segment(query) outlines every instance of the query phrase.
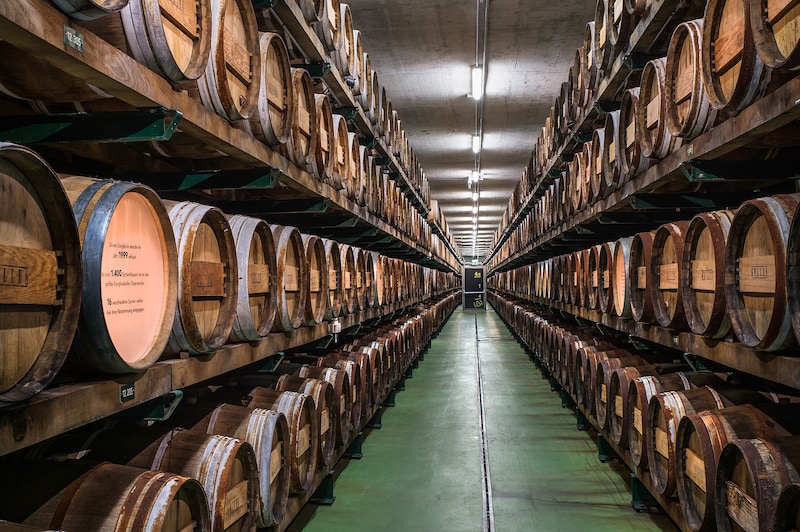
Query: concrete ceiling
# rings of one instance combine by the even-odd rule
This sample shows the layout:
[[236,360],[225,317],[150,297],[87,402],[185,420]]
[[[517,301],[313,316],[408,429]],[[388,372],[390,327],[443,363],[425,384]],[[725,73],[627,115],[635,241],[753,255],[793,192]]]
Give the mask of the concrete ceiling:
[[575,50],[582,42],[585,23],[594,17],[595,3],[587,0],[461,0],[456,2],[441,0],[349,0],[355,28],[361,30],[365,50],[389,96],[430,183],[432,198],[438,200],[465,259],[472,258],[472,198],[466,182],[476,162],[471,147],[471,138],[476,129],[476,102],[467,96],[471,89],[471,68],[475,63],[477,38],[483,42],[483,18],[476,36],[477,15],[488,3],[488,26],[486,46],[485,93],[483,100],[483,139],[480,166],[484,178],[480,185],[477,255],[483,254],[497,229],[512,192],[528,161],[539,131],[573,63]]

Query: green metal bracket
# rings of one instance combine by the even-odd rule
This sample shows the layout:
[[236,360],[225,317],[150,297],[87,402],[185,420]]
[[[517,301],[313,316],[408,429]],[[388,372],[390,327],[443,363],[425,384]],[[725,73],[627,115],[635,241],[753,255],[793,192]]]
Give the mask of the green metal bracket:
[[545,366],[543,364],[541,367],[540,365],[541,374],[541,378],[545,380],[549,379],[549,373]]
[[272,8],[276,4],[276,0],[251,0],[252,4],[255,9],[263,9]]
[[373,416],[368,422],[366,426],[373,429],[382,429],[382,411],[379,407]]
[[666,209],[670,210],[678,208],[691,208],[708,209],[716,207],[716,203],[713,198],[687,194],[644,194],[640,195],[634,195],[628,198],[628,203],[633,209],[640,210],[653,210]]
[[560,386],[560,385],[555,378],[556,377],[550,376],[549,375],[550,390],[552,392],[560,392],[561,387]]
[[557,179],[561,177],[563,173],[555,169],[551,168],[547,173],[547,177],[551,178],[552,179]]
[[582,431],[588,430],[592,428],[592,426],[587,419],[581,410],[576,408],[575,412],[576,414],[576,426],[577,430]]
[[619,460],[619,456],[609,442],[602,435],[598,435],[598,457],[601,462],[605,463],[617,460]]
[[659,511],[658,503],[645,487],[644,485],[635,473],[631,473],[631,485],[632,507],[637,512],[648,512],[650,513]]
[[560,392],[561,398],[561,404],[562,408],[569,408],[573,406],[574,406],[574,402],[573,402],[571,397],[567,391],[562,388]]
[[354,439],[347,449],[344,454],[345,457],[353,459],[359,459],[363,458],[362,445],[363,441],[361,432],[359,432]]
[[278,367],[285,358],[285,352],[277,352],[266,359],[263,366],[257,371],[260,373],[273,373]]
[[404,380],[408,380],[413,378],[413,366],[407,369],[404,375]]
[[395,181],[400,181],[400,176],[402,175],[398,172],[387,172],[387,174],[390,180]]
[[125,411],[121,415],[127,418],[136,418],[147,422],[149,425],[158,422],[162,422],[170,419],[184,395],[182,390],[173,390],[165,394],[152,400],[143,403]]
[[406,387],[405,384],[405,377],[401,377],[396,385],[394,390],[392,391],[405,391]]
[[601,323],[596,323],[595,325],[598,330],[601,334],[602,335],[607,336],[611,336],[617,334],[617,331]]
[[362,146],[369,148],[373,148],[377,146],[378,144],[376,137],[372,136],[368,136],[370,137],[359,137],[359,144]]
[[314,345],[312,349],[315,350],[327,351],[330,350],[332,344],[334,339],[333,335],[329,334],[321,339]]
[[329,471],[322,480],[322,481],[311,497],[309,501],[319,505],[330,506],[334,503],[336,498],[334,494],[334,471]]
[[357,115],[358,109],[357,107],[347,106],[342,107],[332,108],[333,113],[340,115],[347,119],[353,119]]
[[610,100],[599,100],[594,103],[593,108],[599,115],[607,114],[620,109],[621,105],[621,102],[614,101]]
[[679,168],[683,176],[690,182],[698,182],[721,181],[724,180],[718,176],[707,171],[701,170],[693,161],[689,161],[680,163]]
[[170,140],[183,116],[180,111],[159,107],[143,108],[125,112],[79,113],[67,113],[46,115],[10,116],[0,118],[0,140],[24,144],[31,143],[116,143]]
[[682,356],[684,360],[694,372],[704,371],[708,371],[708,368],[703,364],[702,360],[695,356],[690,353],[684,352]]
[[313,62],[297,65],[297,67],[306,69],[312,78],[322,78],[331,72],[331,66],[330,62],[325,60],[321,61],[311,61]]
[[643,70],[644,66],[651,60],[660,57],[659,55],[648,54],[637,52],[632,52],[625,55],[623,59],[623,64],[626,65],[628,69],[636,71]]
[[353,326],[343,331],[341,334],[344,337],[354,337],[359,335],[359,331],[360,331],[362,327],[362,323],[358,323]]
[[574,140],[575,138],[576,143],[582,144],[592,140],[593,133],[591,132],[579,132],[574,135]]
[[640,338],[633,335],[629,335],[628,338],[632,346],[636,349],[640,351],[651,351],[651,348]]
[[376,165],[381,166],[385,166],[391,163],[391,158],[389,157],[376,157],[375,159]]
[[800,179],[800,174],[797,170],[797,165],[795,159],[772,159],[768,160],[691,160],[681,163],[679,169],[688,182],[712,182],[728,180],[762,181],[767,175],[771,179]]

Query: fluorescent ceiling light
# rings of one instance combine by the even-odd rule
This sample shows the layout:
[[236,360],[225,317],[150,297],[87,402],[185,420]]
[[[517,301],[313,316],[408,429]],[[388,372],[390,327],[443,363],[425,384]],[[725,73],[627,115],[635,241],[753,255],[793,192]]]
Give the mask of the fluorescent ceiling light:
[[478,135],[474,135],[472,138],[472,151],[477,154],[481,151],[481,137]]
[[476,100],[480,100],[482,96],[483,86],[483,68],[476,66],[472,68],[472,97]]

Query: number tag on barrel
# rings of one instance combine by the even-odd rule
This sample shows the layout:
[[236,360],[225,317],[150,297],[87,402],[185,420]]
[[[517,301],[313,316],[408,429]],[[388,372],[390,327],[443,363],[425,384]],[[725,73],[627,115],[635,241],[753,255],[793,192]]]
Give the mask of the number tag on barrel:
[[225,276],[224,265],[219,262],[191,261],[191,288],[193,298],[225,298],[225,284],[224,286]]
[[606,269],[603,273],[602,286],[604,289],[608,289],[610,286],[610,272]]
[[641,409],[637,408],[633,408],[633,425],[635,429],[639,434],[643,434],[642,418],[642,414]]
[[360,290],[363,286],[363,276],[361,272],[356,273],[356,288]]
[[310,290],[312,293],[321,292],[321,283],[320,274],[319,270],[313,269],[309,273],[309,282]]
[[229,68],[237,78],[244,83],[250,83],[252,78],[251,59],[251,55],[248,49],[238,41],[236,36],[226,28],[223,32],[225,63],[231,68]]
[[251,295],[262,295],[268,293],[269,289],[269,267],[265,264],[250,264],[248,267],[248,293]]
[[715,265],[713,261],[707,260],[697,260],[692,262],[692,287],[694,290],[707,291],[714,291],[716,286]]
[[637,288],[642,289],[646,289],[647,285],[647,269],[643,266],[638,266],[637,269]]
[[249,484],[246,480],[240,482],[225,494],[224,513],[224,528],[229,528],[238,520],[248,513],[248,490]]
[[655,449],[657,453],[665,457],[669,457],[669,437],[666,431],[665,431],[659,427],[655,427]]
[[58,272],[56,252],[10,246],[0,245],[0,304],[19,304],[52,306],[61,303],[57,300]]
[[760,530],[759,524],[758,507],[756,501],[739,488],[739,486],[730,481],[726,481],[727,507],[727,514],[746,531],[753,531]]
[[319,129],[318,132],[319,143],[322,151],[326,153],[330,152],[330,148],[329,135],[328,131],[324,129]]
[[663,264],[659,266],[659,289],[664,290],[677,290],[679,287],[678,278],[679,268],[677,263],[672,263],[668,264]]
[[286,265],[285,268],[284,281],[284,285],[285,291],[290,292],[296,292],[300,290],[299,275],[300,270],[299,267]]
[[330,410],[326,409],[322,411],[321,417],[320,434],[323,435],[327,433],[330,427]]
[[283,464],[282,465],[283,451],[283,443],[279,442],[277,446],[272,449],[270,457],[270,484],[272,484],[279,473]]
[[615,396],[615,412],[616,416],[621,417],[623,417],[623,400],[621,396]]
[[592,274],[592,286],[593,288],[597,288],[598,286],[598,273],[597,271],[593,271]]
[[336,160],[337,165],[343,166],[345,162],[345,156],[346,148],[338,143],[335,150]]
[[344,415],[346,411],[347,405],[346,399],[344,395],[343,394],[340,398],[340,404],[339,408],[340,412],[340,415]]
[[297,435],[297,443],[296,447],[297,451],[297,457],[302,456],[309,449],[310,445],[310,426],[306,423],[299,431]]
[[776,285],[776,276],[774,256],[764,256],[744,257],[738,258],[739,291],[745,293],[753,293],[774,294]]
[[706,491],[706,478],[704,461],[695,453],[690,449],[686,448],[685,451],[685,467],[686,473],[690,480],[700,488],[701,490]]

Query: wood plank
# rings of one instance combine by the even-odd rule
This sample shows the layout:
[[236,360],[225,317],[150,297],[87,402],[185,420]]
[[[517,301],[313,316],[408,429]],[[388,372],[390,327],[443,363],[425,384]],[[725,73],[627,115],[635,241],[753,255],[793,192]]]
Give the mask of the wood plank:
[[285,265],[284,270],[284,290],[288,292],[296,292],[300,291],[300,282],[299,278],[300,272],[300,268],[296,266]]
[[56,253],[52,251],[4,245],[0,245],[0,304],[39,305],[52,306],[57,304],[58,279],[57,275],[58,269]]
[[726,481],[727,507],[727,514],[747,532],[758,532],[759,528],[759,522],[758,509],[756,501],[748,495],[737,485],[730,481]]
[[627,127],[625,131],[626,137],[626,147],[631,148],[635,144],[636,140],[636,125],[635,121],[630,123]]
[[192,298],[224,298],[226,294],[225,289],[225,270],[224,266],[221,262],[199,261],[191,261],[190,270],[191,274],[190,285],[191,294]]
[[646,289],[647,285],[647,268],[644,266],[638,266],[637,269],[637,289]]
[[252,67],[252,55],[247,47],[238,40],[236,36],[226,28],[223,34],[225,61],[231,71],[244,83],[249,84],[252,80],[253,76]]
[[268,294],[270,288],[269,283],[269,266],[266,264],[248,264],[248,293],[252,296]]
[[283,442],[278,442],[278,445],[272,449],[270,456],[270,471],[269,476],[270,480],[270,484],[272,484],[279,473],[283,465]]
[[716,288],[716,267],[714,261],[710,260],[695,260],[691,262],[692,270],[692,276],[691,285],[694,290],[703,291],[714,291]]
[[249,481],[245,480],[235,485],[234,487],[226,492],[225,497],[223,515],[223,525],[226,530],[238,520],[248,513],[249,509],[248,498]]
[[158,4],[162,16],[174,24],[184,33],[188,36],[193,38],[197,38],[199,29],[197,11],[197,2],[194,0],[159,0]]
[[673,82],[674,84],[674,100],[676,104],[680,104],[688,100],[692,96],[694,87],[694,72],[687,69],[683,69],[678,72],[677,77]]
[[330,427],[330,412],[328,409],[324,409],[321,415],[321,419],[320,434],[323,435],[329,431]]
[[623,399],[621,396],[617,395],[616,397],[615,395],[615,412],[616,416],[622,418],[624,413],[623,408]]
[[315,269],[311,269],[309,273],[309,288],[311,293],[317,293],[321,291],[321,278],[320,271]]
[[775,256],[752,256],[738,258],[738,290],[743,293],[766,294],[774,294],[776,287],[776,277]]
[[297,435],[296,439],[297,445],[297,457],[302,456],[310,447],[310,425],[306,424],[300,429]]
[[685,470],[688,478],[702,490],[706,492],[706,472],[704,460],[687,447],[684,451],[685,453]]
[[723,74],[740,61],[744,50],[744,39],[743,35],[745,27],[744,17],[742,16],[732,23],[726,26],[719,36],[714,42],[714,62],[716,69],[718,75]]
[[661,116],[661,107],[662,101],[660,96],[656,95],[647,105],[646,116],[646,125],[648,129],[652,129],[654,127],[659,123]]
[[798,5],[798,0],[768,0],[767,5],[767,19],[770,25],[774,25],[792,9]]
[[659,427],[654,427],[654,435],[655,449],[657,453],[666,458],[670,457],[669,456],[670,439],[666,431]]
[[633,412],[633,425],[636,430],[639,434],[643,434],[642,415],[642,411],[638,407],[634,407]]
[[677,290],[679,287],[679,265],[676,263],[671,263],[669,264],[663,264],[659,265],[659,290]]

